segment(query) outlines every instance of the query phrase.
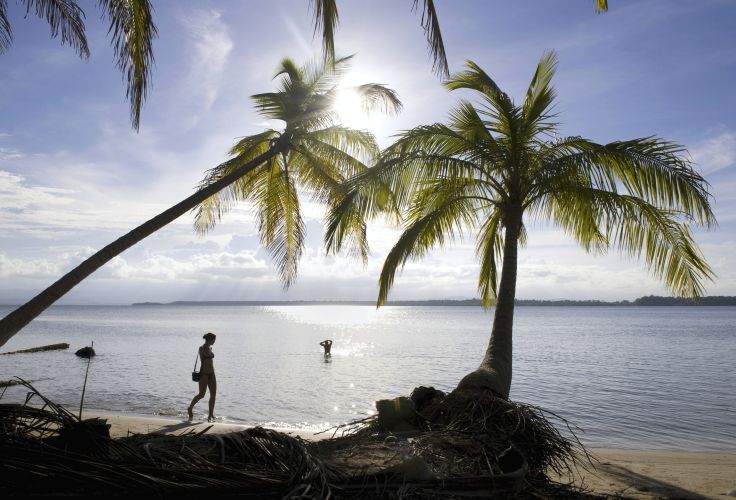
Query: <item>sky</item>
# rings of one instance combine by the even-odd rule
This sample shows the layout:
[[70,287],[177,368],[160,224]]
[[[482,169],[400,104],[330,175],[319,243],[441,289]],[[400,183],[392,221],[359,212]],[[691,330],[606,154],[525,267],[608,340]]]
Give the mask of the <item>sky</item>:
[[[103,246],[192,193],[206,170],[222,162],[237,139],[273,126],[255,113],[249,95],[275,90],[274,72],[283,56],[304,63],[321,56],[307,0],[189,1],[153,1],[158,32],[152,87],[137,134],[130,126],[125,89],[95,2],[82,1],[92,57],[80,60],[71,48],[49,37],[49,26],[12,2],[7,5],[14,34],[12,47],[0,57],[0,304],[22,304]],[[717,277],[706,285],[707,295],[736,295],[736,29],[736,3],[731,0],[687,0],[609,1],[610,12],[596,15],[593,0],[558,2],[538,1],[436,0],[451,72],[462,70],[466,59],[477,63],[517,102],[521,101],[542,53],[555,49],[560,63],[553,84],[558,94],[556,107],[561,135],[580,135],[600,143],[654,135],[683,145],[709,184],[718,228],[694,228],[695,238]],[[112,260],[61,299],[58,304],[123,304],[146,301],[205,300],[375,300],[382,261],[399,236],[401,229],[378,220],[367,229],[372,252],[366,266],[347,255],[326,255],[322,244],[324,206],[304,203],[307,243],[295,285],[285,291],[267,251],[260,246],[253,210],[242,203],[203,238],[195,233],[188,214]],[[446,91],[434,74],[418,12],[412,12],[411,0],[339,1],[338,54],[356,54],[345,84],[384,83],[398,92],[405,109],[398,117],[362,117],[346,112],[347,124],[372,130],[382,147],[390,144],[394,134],[418,125],[443,121],[458,99],[473,95]],[[668,292],[637,259],[611,252],[603,256],[588,255],[557,228],[529,222],[529,241],[519,254],[517,298],[621,300]],[[469,237],[408,264],[395,282],[390,299],[476,298],[479,266]]]

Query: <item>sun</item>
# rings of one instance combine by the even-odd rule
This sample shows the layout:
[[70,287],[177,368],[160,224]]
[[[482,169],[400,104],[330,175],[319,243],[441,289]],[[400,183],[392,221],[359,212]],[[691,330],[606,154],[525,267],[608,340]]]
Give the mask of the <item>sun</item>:
[[339,120],[342,125],[354,129],[363,130],[367,130],[374,133],[379,129],[384,119],[381,112],[376,111],[369,113],[364,109],[360,95],[356,91],[348,88],[338,90],[334,105]]

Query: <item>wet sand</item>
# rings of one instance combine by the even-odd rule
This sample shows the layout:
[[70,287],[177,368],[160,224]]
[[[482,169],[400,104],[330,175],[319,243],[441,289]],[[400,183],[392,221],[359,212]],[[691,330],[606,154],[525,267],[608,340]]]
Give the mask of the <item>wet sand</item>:
[[[162,433],[177,434],[192,432],[201,432],[208,428],[207,432],[216,434],[240,431],[248,428],[248,426],[229,423],[223,423],[219,422],[209,423],[205,420],[195,419],[191,422],[179,419],[149,416],[124,415],[101,412],[85,411],[83,415],[84,419],[96,417],[106,419],[111,426],[110,431],[111,437],[116,438],[124,437],[130,434]],[[317,434],[318,431],[299,430],[276,428],[278,431],[307,440],[312,440],[328,438],[332,433]]]
[[[721,499],[736,498],[736,454],[607,449],[599,448],[589,450],[594,457],[595,468],[588,471],[581,470],[572,478],[559,478],[564,481],[570,481],[596,493],[640,499],[676,498],[681,499]],[[211,426],[207,433],[225,433],[246,429],[247,426],[225,423],[210,423],[196,420],[192,422],[160,417],[134,416],[94,412],[85,412],[83,418],[104,417],[110,425],[112,438],[123,437],[130,433],[144,433],[159,432],[179,434],[192,431],[199,432]],[[285,429],[276,430],[307,440],[325,439],[331,436],[331,432],[319,434],[313,431]]]

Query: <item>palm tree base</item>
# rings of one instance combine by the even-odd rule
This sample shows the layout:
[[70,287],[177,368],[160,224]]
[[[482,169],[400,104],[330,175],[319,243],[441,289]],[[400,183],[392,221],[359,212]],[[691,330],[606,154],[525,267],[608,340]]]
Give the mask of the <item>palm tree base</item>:
[[508,400],[510,385],[510,381],[505,380],[499,373],[492,369],[480,367],[462,378],[454,392],[467,393],[490,392],[504,400]]

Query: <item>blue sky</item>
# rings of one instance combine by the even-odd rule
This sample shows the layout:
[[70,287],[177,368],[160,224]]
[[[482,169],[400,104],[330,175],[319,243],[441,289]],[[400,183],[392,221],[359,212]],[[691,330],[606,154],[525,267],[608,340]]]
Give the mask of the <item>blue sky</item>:
[[[319,40],[314,40],[308,0],[262,1],[208,1],[154,2],[158,29],[153,89],[143,111],[140,133],[131,130],[121,75],[116,71],[106,31],[93,2],[83,2],[92,56],[81,61],[70,48],[50,39],[48,25],[9,3],[15,42],[0,60],[0,304],[18,304],[34,295],[93,252],[191,193],[205,170],[221,162],[236,138],[261,131],[267,124],[252,110],[249,95],[274,89],[272,77],[281,57],[304,61],[319,55]],[[572,2],[439,1],[437,5],[451,71],[459,71],[467,58],[477,62],[514,98],[521,100],[539,58],[547,50],[557,50],[559,62],[555,83],[561,132],[602,142],[654,135],[685,145],[711,185],[719,228],[710,231],[696,230],[696,238],[718,277],[706,287],[709,295],[736,295],[736,93],[736,3],[730,0],[670,1],[610,1],[610,12],[597,16],[593,0]],[[195,234],[187,215],[115,259],[67,295],[60,303],[118,304],[142,301],[296,299],[375,299],[382,260],[398,237],[398,230],[379,221],[368,228],[373,254],[365,267],[345,256],[325,256],[321,243],[323,207],[306,204],[308,242],[296,286],[284,293],[269,255],[259,245],[252,211],[244,204],[229,214],[219,226],[203,239]],[[411,1],[341,2],[337,52],[357,55],[347,83],[381,82],[396,89],[406,106],[401,116],[355,122],[372,130],[384,146],[397,131],[443,119],[458,98],[470,95],[446,92],[432,72],[426,42]],[[647,294],[668,294],[641,263],[613,252],[605,256],[588,256],[557,229],[531,224],[529,243],[520,253],[518,298],[559,298],[630,299]],[[396,281],[392,299],[476,297],[477,266],[469,239],[408,265]]]

